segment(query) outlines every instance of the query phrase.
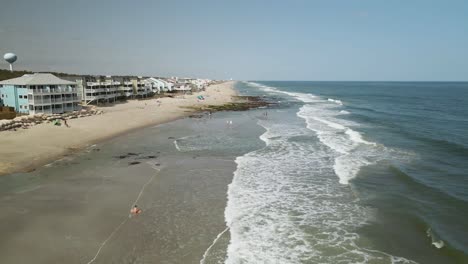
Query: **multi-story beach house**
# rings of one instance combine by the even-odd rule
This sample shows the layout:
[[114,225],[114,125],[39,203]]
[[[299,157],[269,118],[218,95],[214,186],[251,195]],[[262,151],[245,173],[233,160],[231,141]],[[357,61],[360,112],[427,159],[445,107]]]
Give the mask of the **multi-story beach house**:
[[68,77],[68,79],[75,79],[78,87],[78,93],[84,104],[96,103],[97,104],[106,102],[107,103],[112,103],[119,99],[123,99],[139,97],[142,98],[150,96],[153,92],[152,87],[140,77],[139,78],[131,77],[91,76],[86,76],[82,77]]
[[20,77],[2,81],[0,83],[0,97],[3,101],[4,105],[14,107],[15,111],[25,114],[35,114],[39,113],[50,114],[69,112],[81,109],[80,100],[77,94],[76,83],[71,81],[61,79],[49,73],[37,73],[33,74],[27,74]]
[[133,83],[134,91],[136,96],[142,98],[150,96],[152,93],[152,89],[150,85],[141,78],[143,77],[139,77],[137,78],[132,78],[131,81]]
[[151,88],[153,93],[157,93],[168,92],[172,91],[172,83],[167,82],[161,79],[151,77],[144,80]]
[[120,82],[116,81],[110,76],[87,76],[76,79],[76,81],[78,88],[78,93],[82,101],[86,104],[92,103],[109,102],[115,102],[120,95],[120,90],[121,86],[122,86]]
[[134,93],[133,82],[128,79],[122,79],[122,85],[119,90],[122,98],[132,98],[134,97]]

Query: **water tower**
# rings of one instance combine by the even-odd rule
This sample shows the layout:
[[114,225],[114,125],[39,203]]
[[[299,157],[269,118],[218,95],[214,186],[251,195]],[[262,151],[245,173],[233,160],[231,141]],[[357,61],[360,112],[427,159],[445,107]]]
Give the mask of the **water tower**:
[[16,54],[12,53],[7,53],[4,55],[4,59],[10,64],[10,71],[13,71],[13,67],[12,65],[17,59],[17,58]]

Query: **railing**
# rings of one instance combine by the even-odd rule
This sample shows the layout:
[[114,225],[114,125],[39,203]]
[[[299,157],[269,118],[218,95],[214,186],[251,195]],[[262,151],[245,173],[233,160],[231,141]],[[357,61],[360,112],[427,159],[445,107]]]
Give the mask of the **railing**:
[[88,100],[95,100],[102,99],[102,97],[100,96],[86,96],[85,99]]
[[46,99],[40,100],[42,99],[36,100],[29,99],[29,101],[28,99],[29,104],[36,104],[34,105],[41,104],[51,104],[52,101],[50,99]]
[[85,91],[91,93],[103,92],[106,90],[102,88],[97,88],[99,89],[85,89]]
[[75,88],[56,88],[52,89],[28,89],[28,93],[33,94],[42,94],[59,93],[68,93],[77,92],[77,89]]

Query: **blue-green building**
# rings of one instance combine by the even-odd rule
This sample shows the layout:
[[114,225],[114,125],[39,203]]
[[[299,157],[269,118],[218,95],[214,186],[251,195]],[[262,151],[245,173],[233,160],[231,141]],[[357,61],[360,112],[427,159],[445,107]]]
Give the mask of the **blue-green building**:
[[16,112],[27,114],[35,114],[39,113],[50,114],[61,113],[79,110],[82,107],[79,105],[80,101],[77,95],[76,84],[77,83],[61,79],[49,73],[38,73],[34,74],[28,74],[20,77],[2,81],[0,83],[0,98],[5,106],[14,107]]
[[25,85],[8,85],[0,84],[0,97],[6,107],[7,106],[14,107],[16,112],[24,113],[28,113],[28,90]]

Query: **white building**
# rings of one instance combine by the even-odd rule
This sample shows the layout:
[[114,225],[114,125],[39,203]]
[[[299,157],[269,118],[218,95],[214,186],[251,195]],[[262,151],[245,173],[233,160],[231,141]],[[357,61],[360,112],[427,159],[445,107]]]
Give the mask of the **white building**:
[[163,79],[159,79],[160,81],[164,83],[164,92],[172,92],[174,87],[174,84],[173,83],[168,81],[168,80]]
[[133,84],[135,96],[142,98],[152,95],[152,87],[140,77],[137,78],[139,79],[132,79],[131,81]]
[[119,95],[119,90],[121,85],[120,82],[116,82],[112,80],[108,80],[101,82],[102,81],[92,82],[86,82],[86,87],[84,92],[83,101],[87,104],[94,102],[114,102]]
[[119,88],[120,94],[122,97],[129,98],[134,96],[134,94],[133,83],[130,81],[123,81],[123,83],[121,87]]
[[163,80],[152,77],[149,78],[144,81],[149,84],[151,86],[152,90],[154,93],[158,93],[169,92],[173,90],[173,84],[169,82],[167,82]]

